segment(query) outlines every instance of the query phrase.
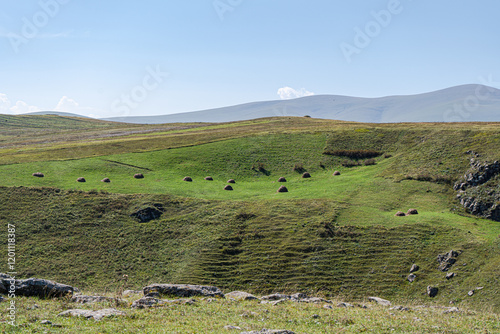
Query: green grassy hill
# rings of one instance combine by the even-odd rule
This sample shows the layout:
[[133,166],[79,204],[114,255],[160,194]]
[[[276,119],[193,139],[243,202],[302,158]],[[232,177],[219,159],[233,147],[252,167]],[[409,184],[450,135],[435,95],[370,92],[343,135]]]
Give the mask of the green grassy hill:
[[[10,133],[2,134],[11,145],[0,149],[0,220],[4,228],[7,223],[16,224],[19,273],[23,276],[43,277],[85,288],[113,291],[120,285],[122,275],[128,274],[130,284],[137,288],[152,282],[193,283],[213,284],[227,290],[240,289],[252,292],[301,291],[358,298],[375,294],[389,298],[425,300],[426,285],[436,285],[441,289],[435,301],[445,304],[452,300],[475,307],[490,307],[500,311],[500,223],[471,216],[458,203],[451,185],[469,168],[470,150],[477,152],[484,161],[498,160],[500,124],[364,124],[302,118],[271,118],[251,121],[211,125],[201,124],[147,126],[101,123],[81,132],[81,141],[66,132],[54,131],[51,142],[21,146]],[[463,251],[451,270],[458,276],[448,281],[438,269],[437,256],[452,249]],[[142,224],[130,215],[139,209],[156,205],[164,207],[164,214],[158,219]],[[339,155],[339,151],[377,151],[373,162]],[[413,262],[420,266],[416,280],[410,284],[406,279]],[[418,208],[418,216],[394,217],[395,212]],[[279,177],[285,177],[289,193],[277,193]],[[230,178],[237,180],[232,191],[222,190]],[[467,297],[467,291],[484,285],[473,297]],[[63,118],[62,129],[76,120]],[[28,142],[33,134],[27,130],[22,135]],[[33,172],[44,172],[44,178],[32,177]],[[135,173],[144,173],[145,179],[133,179]],[[313,176],[308,179],[300,177],[305,170]],[[192,176],[193,182],[182,182],[184,176]],[[86,183],[76,183],[77,177],[85,177]],[[111,183],[100,182],[103,177],[110,177]],[[212,176],[215,181],[204,181],[205,176]],[[337,169],[341,176],[331,175]]]

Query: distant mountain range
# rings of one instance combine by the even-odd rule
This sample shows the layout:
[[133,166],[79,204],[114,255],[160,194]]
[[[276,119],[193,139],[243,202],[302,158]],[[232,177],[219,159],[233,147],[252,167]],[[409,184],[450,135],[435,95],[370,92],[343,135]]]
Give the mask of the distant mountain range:
[[427,93],[412,95],[391,96],[376,98],[364,98],[335,95],[317,95],[289,100],[258,102],[244,104],[214,109],[157,116],[138,116],[105,118],[104,120],[119,122],[150,124],[184,122],[226,122],[278,116],[309,116],[317,118],[376,123],[409,122],[445,122],[500,121],[500,90],[492,87],[471,84],[458,86]]

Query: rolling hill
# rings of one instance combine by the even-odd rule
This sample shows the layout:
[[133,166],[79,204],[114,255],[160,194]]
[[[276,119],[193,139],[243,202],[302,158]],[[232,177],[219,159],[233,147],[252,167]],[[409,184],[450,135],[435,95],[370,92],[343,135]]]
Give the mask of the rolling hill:
[[[167,282],[216,285],[226,290],[241,289],[256,293],[288,291],[302,291],[359,300],[371,294],[393,299],[430,301],[425,293],[427,285],[438,286],[440,292],[433,302],[499,309],[500,227],[498,222],[471,215],[459,204],[452,184],[468,170],[472,150],[483,161],[498,160],[499,123],[439,123],[371,124],[293,117],[279,117],[220,124],[174,125],[129,125],[51,116],[10,116],[7,123],[16,123],[16,128],[1,138],[11,146],[0,148],[0,224],[5,232],[8,222],[17,226],[18,277],[44,277],[88,289],[112,291],[120,286],[124,274],[128,275],[130,287],[139,288],[149,283]],[[457,275],[450,281],[438,268],[437,256],[452,250],[460,253],[452,270]],[[52,132],[51,141],[37,142],[30,137],[39,133],[22,126],[22,122],[48,132],[55,126],[61,130]],[[142,210],[162,212],[161,216],[149,221],[141,222],[133,215]],[[499,180],[498,176],[484,183],[484,196],[497,192]],[[415,263],[421,267],[413,284],[407,280],[410,268]],[[286,177],[288,193],[277,193],[279,177]],[[418,215],[396,217],[395,212],[418,209]],[[223,190],[229,179],[236,179],[232,191]],[[374,159],[357,158],[353,153],[370,153]],[[466,293],[476,287],[483,287],[470,299]],[[300,177],[305,170],[311,174],[311,178]],[[136,173],[143,173],[144,179],[133,178]],[[44,173],[44,177],[33,177],[34,172]],[[183,181],[184,176],[191,176],[192,182]],[[72,136],[78,130],[79,141]],[[82,176],[87,182],[76,182]],[[6,237],[0,243],[6,248]],[[101,182],[107,176],[111,182]]]
[[476,121],[487,122],[500,121],[500,90],[491,87],[479,85],[463,85],[423,94],[400,96],[391,96],[376,98],[367,98],[333,95],[324,95],[310,96],[291,100],[258,102],[207,110],[156,116],[138,116],[105,118],[105,120],[121,122],[149,124],[183,122],[225,122],[247,120],[265,117],[288,116],[303,116],[308,115],[314,118],[330,119],[350,121],[378,123],[411,122],[469,122]]

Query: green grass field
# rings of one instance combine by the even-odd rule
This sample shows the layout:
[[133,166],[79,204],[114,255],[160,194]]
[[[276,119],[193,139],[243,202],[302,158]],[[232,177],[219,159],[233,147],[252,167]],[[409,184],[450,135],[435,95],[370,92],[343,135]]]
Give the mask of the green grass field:
[[[217,285],[226,291],[243,290],[256,293],[301,291],[325,296],[359,300],[373,294],[392,299],[439,304],[454,302],[460,306],[500,312],[500,223],[468,215],[456,200],[452,185],[468,168],[471,149],[485,161],[498,160],[500,127],[498,123],[450,124],[365,124],[303,118],[274,118],[223,124],[128,125],[48,116],[35,118],[8,116],[9,127],[0,122],[0,221],[4,230],[7,223],[16,225],[19,276],[48,278],[89,290],[112,293],[121,286],[123,274],[129,275],[131,287],[138,288],[149,283],[200,283]],[[436,257],[452,249],[463,251],[452,269],[458,276],[448,281],[438,269]],[[328,154],[336,150],[376,150],[384,153],[375,158],[376,165]],[[134,211],[160,203],[166,211],[159,219],[142,224],[130,216]],[[406,279],[413,262],[421,267],[414,282],[410,284]],[[428,284],[440,287],[439,295],[432,300],[424,294]],[[411,208],[419,210],[418,216],[394,217],[396,211],[406,211]],[[236,179],[233,191],[222,190],[229,179]],[[472,297],[467,296],[468,290],[484,286]],[[301,177],[303,170],[313,175],[308,180]],[[44,172],[44,178],[32,177],[33,172]],[[135,173],[144,173],[145,179],[133,179]],[[290,192],[276,193],[283,184]],[[347,160],[360,166],[344,167]],[[287,183],[277,183],[278,177],[286,177]],[[85,177],[86,183],[77,183],[77,177]],[[182,181],[185,176],[193,177],[193,182]],[[212,176],[215,181],[204,181],[205,176]],[[108,176],[112,183],[100,182]],[[341,172],[340,176],[331,175],[337,170]],[[4,237],[0,245],[7,245]]]

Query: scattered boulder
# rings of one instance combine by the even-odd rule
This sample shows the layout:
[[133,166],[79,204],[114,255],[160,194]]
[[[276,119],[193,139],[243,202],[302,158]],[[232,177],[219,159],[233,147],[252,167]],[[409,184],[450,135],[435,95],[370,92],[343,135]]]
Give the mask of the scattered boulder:
[[208,176],[204,178],[205,180],[209,181],[213,181],[214,180],[213,177],[209,176]]
[[407,216],[412,215],[417,215],[418,213],[417,209],[409,209],[406,214]]
[[302,178],[311,178],[311,174],[309,172],[305,172],[302,174]]
[[[35,278],[28,278],[30,279],[16,280],[15,279],[16,295],[21,296],[31,297],[48,298],[59,297],[72,296],[75,289],[71,286],[63,284],[48,280]],[[4,285],[6,283],[4,279]]]
[[288,192],[288,190],[285,186],[281,186],[277,191],[279,193],[283,193]]
[[260,298],[261,300],[266,301],[273,301],[285,299],[291,299],[291,297],[292,296],[283,294],[275,293],[276,294],[267,295]]
[[145,176],[141,173],[137,173],[139,174],[135,174],[134,177],[136,179],[143,179],[144,177]]
[[194,181],[193,180],[191,177],[187,176],[183,178],[183,181],[190,182]]
[[58,316],[67,317],[71,316],[76,317],[83,317],[87,319],[93,318],[95,320],[100,320],[106,317],[121,316],[126,316],[126,313],[113,308],[108,309],[104,309],[96,311],[89,310],[75,309],[68,310],[58,314]]
[[216,287],[212,286],[189,285],[185,284],[153,284],[143,288],[144,296],[151,292],[157,292],[161,295],[175,296],[182,297],[202,296],[209,297],[224,297],[224,295],[220,289]]
[[258,298],[251,294],[246,292],[238,291],[235,291],[225,294],[225,298],[228,299],[233,299],[238,301],[243,300],[257,300]]
[[447,280],[448,280],[456,276],[457,275],[453,272],[449,273],[447,273],[445,277]]
[[408,274],[407,280],[411,283],[416,279],[416,275],[414,274],[410,274],[409,276]]
[[109,178],[105,177],[107,178],[102,179],[101,182],[108,183],[110,183],[111,182]]
[[33,173],[32,176],[42,178],[44,177],[44,174],[39,172],[35,172],[37,173]]
[[156,204],[156,205],[139,210],[131,214],[130,216],[135,218],[144,223],[156,219],[160,218],[163,213],[164,210],[162,205],[158,204]]
[[86,179],[83,177],[79,177],[77,180],[77,182],[81,182],[82,183],[86,182]]
[[131,306],[133,308],[138,308],[138,309],[154,307],[158,305],[159,303],[161,306],[161,300],[156,298],[150,297],[143,297],[133,302]]
[[282,177],[281,176],[278,180],[278,182],[287,182],[286,178]]
[[224,188],[224,190],[232,191],[233,190],[232,186],[228,185],[227,184]]
[[407,215],[403,212],[401,211],[400,211],[399,211],[394,215],[398,217],[405,216]]
[[452,250],[445,254],[441,254],[437,256],[437,260],[439,263],[438,269],[443,272],[448,271],[451,266],[457,261],[457,257],[459,256],[459,253],[453,250]]
[[335,171],[333,174],[333,176],[338,176],[342,174],[338,171]]
[[226,182],[229,183],[234,184],[237,182],[233,179],[230,179]]
[[436,287],[428,286],[427,288],[427,292],[428,296],[432,298],[436,296],[438,293],[439,289]]
[[375,302],[380,305],[385,306],[391,306],[391,302],[387,300],[377,297],[368,297],[368,300],[374,302]]
[[411,273],[415,272],[419,270],[419,266],[415,264],[413,264],[410,270],[410,274]]
[[474,290],[472,290],[468,292],[468,296],[473,296],[474,294]]

